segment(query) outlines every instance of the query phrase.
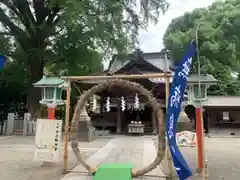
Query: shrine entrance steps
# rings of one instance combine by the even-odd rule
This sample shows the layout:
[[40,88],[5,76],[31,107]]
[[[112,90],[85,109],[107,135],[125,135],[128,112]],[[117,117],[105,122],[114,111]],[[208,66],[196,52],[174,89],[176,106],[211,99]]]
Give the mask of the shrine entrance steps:
[[[139,169],[147,166],[155,159],[156,155],[156,150],[153,141],[151,137],[145,137],[143,136],[141,137],[121,136],[117,136],[106,145],[88,159],[87,162],[93,166],[97,166],[101,164],[114,164],[112,163],[121,164],[132,164],[134,169]],[[93,176],[88,176],[75,172],[86,172],[86,170],[80,165],[73,169],[73,172],[68,174],[60,180],[93,180]],[[137,178],[133,178],[133,180],[142,180],[140,179],[149,180],[166,180],[160,166],[156,168],[145,176]]]

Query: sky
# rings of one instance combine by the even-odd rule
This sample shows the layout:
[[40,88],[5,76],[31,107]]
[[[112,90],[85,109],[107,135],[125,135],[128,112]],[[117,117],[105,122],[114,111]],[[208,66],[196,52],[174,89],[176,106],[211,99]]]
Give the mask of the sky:
[[[139,33],[139,37],[140,47],[143,51],[144,52],[158,52],[164,47],[163,44],[163,38],[165,31],[170,23],[172,19],[173,19],[182,15],[186,12],[190,12],[196,8],[206,7],[210,5],[217,0],[169,0],[170,4],[170,6],[168,10],[164,15],[160,15],[159,20],[159,21],[156,25],[152,24],[150,24],[146,30],[141,29]],[[106,69],[107,67],[109,62],[104,61],[104,68]]]
[[153,24],[149,25],[148,29],[146,30],[140,30],[139,37],[140,44],[140,48],[145,52],[158,52],[164,47],[163,45],[163,41],[162,39],[165,32],[172,19],[173,19],[182,15],[186,12],[190,12],[196,8],[206,7],[212,4],[215,0],[170,0],[170,6],[168,10],[165,15],[160,15],[158,24],[154,25]]

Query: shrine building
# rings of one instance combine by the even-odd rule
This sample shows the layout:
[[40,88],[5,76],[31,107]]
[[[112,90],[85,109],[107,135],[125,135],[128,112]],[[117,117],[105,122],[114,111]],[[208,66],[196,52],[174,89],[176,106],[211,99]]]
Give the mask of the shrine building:
[[[145,133],[157,133],[158,125],[156,117],[144,96],[130,90],[117,87],[112,87],[103,92],[98,93],[97,96],[98,107],[96,111],[92,113],[91,109],[88,109],[88,113],[92,120],[93,126],[98,129],[106,129],[112,132],[123,133],[127,133],[129,124],[133,122],[141,122],[145,127]],[[124,59],[118,58],[120,57],[114,54],[109,64],[109,67],[103,72],[94,75],[103,75],[110,76],[120,74],[133,74],[156,73],[160,73],[173,72],[174,68],[173,60],[168,51],[164,51],[153,53],[144,53],[138,50],[135,54],[130,54]],[[161,105],[164,112],[166,108],[165,101],[165,79],[157,78],[158,79],[150,78],[146,79],[130,80],[140,84],[153,93]],[[93,86],[102,82],[104,80],[90,80],[86,81],[81,81],[79,85],[81,91],[85,91]],[[181,113],[179,118],[185,118],[187,121],[192,118],[192,112],[187,111],[187,116],[183,108],[183,112]],[[202,81],[217,81],[214,77],[210,75],[201,75]],[[188,84],[197,83],[199,79],[198,76],[193,76],[188,77]],[[138,109],[134,108],[135,98],[137,94],[140,104]],[[121,107],[121,98],[124,97],[126,107],[124,112]],[[110,99],[110,111],[106,111],[106,103],[107,99]]]

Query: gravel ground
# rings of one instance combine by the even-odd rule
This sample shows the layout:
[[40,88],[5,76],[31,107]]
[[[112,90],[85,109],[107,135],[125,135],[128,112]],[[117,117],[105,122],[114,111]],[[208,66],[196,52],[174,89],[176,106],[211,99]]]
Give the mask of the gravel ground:
[[[33,161],[34,147],[34,137],[21,137],[16,136],[2,139],[0,136],[0,180],[58,180],[65,175],[61,174],[63,162],[61,161],[53,167],[40,167],[40,162]],[[206,157],[208,161],[209,171],[209,180],[239,180],[240,174],[240,163],[239,165],[240,158],[239,154],[240,144],[240,138],[205,138],[205,143]],[[85,158],[89,157],[99,149],[108,143],[110,139],[102,138],[95,141],[91,143],[80,143],[79,148],[90,148],[85,150]],[[197,154],[196,156],[197,151],[196,148],[189,147],[182,147],[181,150],[188,163],[194,172],[195,172],[197,162],[196,160]],[[71,150],[69,150],[69,168],[73,167],[76,163],[76,159],[73,154]],[[164,159],[163,164],[163,168],[166,173],[167,166],[166,159]],[[202,178],[194,176],[195,177],[189,178],[192,180],[199,180]],[[63,149],[61,149],[61,156],[63,153]]]
[[[11,137],[3,139],[0,138],[0,180],[57,180],[61,179],[64,175],[62,172],[63,168],[63,164],[62,160],[54,165],[53,167],[41,167],[39,162],[33,161],[34,151],[34,137],[21,137],[15,136],[17,137]],[[104,146],[108,143],[110,139],[99,139],[89,143],[80,143],[79,146],[81,148],[90,148],[84,151],[84,157],[87,158],[97,151],[100,148]],[[71,149],[69,149],[69,163],[68,165],[69,169],[76,165],[77,161]],[[60,157],[64,156],[63,155],[63,148],[60,152]]]
[[[240,159],[239,153],[240,145],[240,138],[205,138],[205,155],[208,163],[209,179],[212,180],[239,180],[240,174],[240,163],[239,165]],[[181,150],[189,165],[192,169],[194,173],[195,173],[197,162],[197,150],[196,148],[188,147],[182,147]],[[163,168],[166,173],[167,166],[166,159],[164,159],[163,164]],[[195,176],[191,178],[188,179],[195,180],[199,180],[202,178]]]

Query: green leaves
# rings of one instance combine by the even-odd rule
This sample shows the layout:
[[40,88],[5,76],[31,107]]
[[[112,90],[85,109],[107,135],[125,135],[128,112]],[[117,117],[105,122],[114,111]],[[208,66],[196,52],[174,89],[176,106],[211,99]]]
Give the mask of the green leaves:
[[8,74],[9,81],[18,81],[29,88],[28,95],[28,107],[32,108],[31,112],[35,113],[35,105],[39,104],[39,96],[32,87],[32,83],[37,81],[43,76],[43,70],[47,73],[58,74],[64,71],[71,75],[86,75],[102,70],[102,62],[109,53],[113,53],[126,54],[133,51],[139,42],[137,40],[139,27],[147,25],[149,21],[157,21],[159,13],[163,13],[168,9],[168,4],[166,0],[90,0],[16,0],[8,1],[0,1],[0,22],[2,26],[3,33],[7,33],[12,37],[9,39],[4,38],[0,44],[0,52],[11,55],[13,62],[4,70],[4,74]]
[[[133,51],[138,43],[137,38],[138,32],[138,28],[152,20],[156,19],[161,11],[163,12],[167,10],[168,5],[165,0],[151,0],[131,1],[125,0],[121,1],[117,0],[99,0],[95,1],[89,0],[70,0],[66,1],[61,20],[56,29],[62,29],[58,36],[55,37],[52,47],[53,51],[53,55],[47,63],[48,69],[50,71],[62,71],[62,69],[68,69],[68,73],[76,75],[87,74],[102,70],[102,62],[107,54],[112,53],[126,54]],[[136,7],[138,3],[141,8],[140,13]]]
[[[240,15],[239,11],[240,7],[240,1],[228,1],[224,2],[217,2],[207,8],[197,9],[190,13],[187,13],[180,17],[173,20],[166,32],[164,38],[164,43],[167,49],[172,51],[175,60],[178,61],[182,57],[187,45],[194,36],[198,25],[198,34],[199,50],[201,65],[201,71],[212,74],[218,80],[218,84],[210,89],[209,93],[214,94],[228,94],[232,95],[239,94],[240,87],[239,85],[239,81],[234,78],[232,73],[240,72],[240,32],[239,34],[240,23],[239,19]],[[193,72],[197,72],[197,64],[194,60],[193,67]]]
[[[33,64],[29,59],[30,56],[34,56],[35,61],[41,61],[48,70],[52,70],[55,74],[59,70],[64,69],[68,69],[70,73],[76,74],[73,70],[81,74],[80,71],[87,73],[91,73],[101,67],[101,62],[104,58],[104,54],[109,54],[109,52],[116,52],[123,54],[133,51],[138,43],[137,38],[139,26],[147,25],[149,21],[156,21],[160,13],[164,13],[168,9],[168,4],[166,0],[138,0],[134,1],[124,0],[68,0],[50,0],[42,1],[32,0],[28,1],[24,0],[22,1],[6,1],[0,2],[1,6],[0,11],[2,15],[0,21],[5,28],[4,30],[8,32],[20,46],[24,52],[25,58],[23,58],[28,69],[29,63]],[[99,67],[94,69],[90,66]]]

